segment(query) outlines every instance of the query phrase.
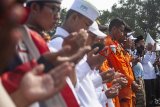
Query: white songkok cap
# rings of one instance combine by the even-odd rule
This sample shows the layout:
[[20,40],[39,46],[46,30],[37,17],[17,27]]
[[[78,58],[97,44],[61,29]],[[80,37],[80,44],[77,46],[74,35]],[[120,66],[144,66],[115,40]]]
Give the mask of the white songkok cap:
[[70,9],[75,11],[85,16],[94,22],[100,15],[100,14],[96,7],[89,2],[90,1],[84,0],[75,0]]
[[128,38],[132,40],[136,40],[138,38],[133,37],[133,35],[130,35]]
[[99,30],[99,29],[98,25],[96,21],[94,21],[94,23],[89,27],[89,31],[96,35],[98,38],[105,38],[107,35]]

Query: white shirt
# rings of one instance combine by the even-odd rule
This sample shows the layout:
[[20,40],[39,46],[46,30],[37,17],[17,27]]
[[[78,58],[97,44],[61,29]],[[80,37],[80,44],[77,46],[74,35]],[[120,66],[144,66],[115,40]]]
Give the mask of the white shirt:
[[50,50],[54,52],[58,52],[61,48],[62,50],[62,45],[64,40],[62,39],[69,36],[69,33],[64,29],[60,27],[57,27],[55,35],[60,36],[62,37],[57,37],[51,40],[48,44]]
[[[86,57],[84,57],[76,67],[76,72],[78,84],[77,82],[75,90],[77,94],[80,101],[80,105],[84,107],[102,107],[102,106],[99,101],[96,94],[94,85],[93,84],[92,80],[91,80],[89,75],[88,74],[91,70],[89,66],[86,61]],[[58,27],[56,30],[56,34],[54,35],[59,35],[62,37],[58,37],[54,39],[49,42],[49,47],[54,48],[54,50],[60,51],[58,50],[62,49],[62,45],[64,40],[62,39],[69,36],[69,33],[65,30],[62,28]]]
[[[102,105],[98,98],[96,91],[96,89],[91,78],[92,73],[93,73],[89,66],[86,62],[87,58],[87,56],[83,56],[85,57],[78,63],[76,67],[76,71],[79,82],[79,84],[78,82],[79,86],[76,90],[77,94],[78,94],[78,98],[79,98],[82,105],[82,106],[87,107],[102,107]],[[79,75],[81,76],[78,76]]]
[[[100,75],[98,70],[91,70],[87,62],[86,63],[87,57],[86,55],[78,64],[76,67],[76,70],[79,75],[78,77],[79,77],[80,82],[82,82],[83,83],[83,87],[80,87],[79,93],[83,95],[83,92],[84,92],[88,90],[88,91],[89,92],[93,94],[91,95],[95,95],[95,91],[97,96],[97,97],[99,101],[103,107],[106,107],[107,102],[108,103],[108,107],[114,107],[114,105],[112,99],[107,99],[106,95],[105,94],[104,87],[102,87],[106,84],[103,85],[102,83],[102,79]],[[85,89],[88,89],[86,90],[83,90],[85,91],[81,92],[80,91],[80,90],[84,89],[82,88],[85,87]],[[82,98],[79,98],[83,100],[84,99],[83,97],[85,96],[82,96]],[[89,81],[85,83],[84,80],[85,80]],[[88,105],[90,104],[85,102],[87,106]],[[92,102],[93,100],[93,96],[89,96],[92,97]],[[93,89],[95,90],[91,90],[91,88]],[[92,105],[88,106],[89,107]],[[78,83],[80,84],[82,83]],[[90,86],[89,84],[90,82]],[[94,88],[93,86],[94,84]],[[86,102],[86,99],[85,100]],[[88,101],[89,103],[89,100]]]
[[142,64],[144,71],[144,79],[155,79],[156,77],[155,68],[154,70],[153,63],[155,62],[156,58],[156,53],[154,52],[147,51],[146,54],[145,54],[143,59],[142,60]]

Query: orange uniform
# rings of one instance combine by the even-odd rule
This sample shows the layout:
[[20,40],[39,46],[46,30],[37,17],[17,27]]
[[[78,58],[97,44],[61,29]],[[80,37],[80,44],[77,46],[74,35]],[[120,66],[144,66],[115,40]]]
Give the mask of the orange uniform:
[[[119,99],[121,107],[132,107],[132,99],[133,93],[131,87],[132,82],[134,81],[134,77],[131,66],[130,67],[130,62],[129,58],[130,59],[126,52],[124,50],[117,41],[113,41],[110,36],[107,36],[105,46],[106,44],[106,53],[105,55],[108,61],[109,66],[114,68],[115,70],[116,71],[117,71],[125,75],[128,81],[128,85],[121,90],[120,89],[119,95]],[[115,47],[114,49],[113,47],[114,45]],[[103,68],[105,68],[104,66]],[[112,49],[111,47],[112,46]]]

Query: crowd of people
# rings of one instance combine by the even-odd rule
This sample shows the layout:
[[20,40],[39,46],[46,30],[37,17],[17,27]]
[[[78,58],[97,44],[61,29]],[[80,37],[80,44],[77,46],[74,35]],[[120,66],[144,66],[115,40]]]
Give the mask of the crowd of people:
[[[57,27],[57,24],[60,18],[61,4],[63,0],[0,0],[0,49],[0,107],[153,107],[155,102],[159,103],[160,92],[158,92],[159,84],[158,78],[160,74],[159,69],[160,65],[160,61],[156,53],[156,45],[151,43],[146,44],[142,35],[135,37],[133,35],[133,31],[125,21],[119,18],[112,19],[109,25],[108,33],[102,31],[101,25],[98,25],[97,20],[100,14],[96,7],[90,2],[86,0],[75,0],[74,2],[68,11],[63,24]],[[55,28],[55,34],[51,36],[47,33]]]

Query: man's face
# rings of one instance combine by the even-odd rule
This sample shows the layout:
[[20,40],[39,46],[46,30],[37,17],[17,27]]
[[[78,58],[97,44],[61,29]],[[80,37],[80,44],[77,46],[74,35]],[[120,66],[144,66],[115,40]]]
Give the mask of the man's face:
[[124,30],[125,26],[123,25],[119,26],[121,27],[113,27],[112,33],[114,37],[114,39],[115,39],[121,43],[123,42],[125,37],[124,36]]
[[90,19],[87,18],[82,15],[78,14],[76,14],[76,18],[74,20],[73,19],[71,23],[72,25],[72,32],[77,32],[81,29],[83,29],[88,30],[89,26],[93,23]]
[[131,49],[132,45],[133,47],[134,41],[133,40],[128,38],[127,41],[128,48]]
[[145,43],[144,39],[139,41],[136,43],[136,48],[139,47],[144,47],[145,49]]
[[141,46],[145,46],[145,43],[144,38],[143,40],[141,40],[137,43]]
[[60,4],[56,3],[45,3],[41,9],[40,8],[38,12],[37,10],[37,17],[36,15],[37,22],[41,28],[42,28],[46,31],[48,31],[54,28],[56,24],[57,24],[60,17]]
[[148,43],[147,48],[148,51],[151,51],[153,47],[154,46],[150,43]]
[[88,31],[89,35],[87,39],[87,45],[88,45],[92,46],[94,42],[97,37],[97,36],[92,33],[93,32],[89,32]]
[[137,43],[136,44],[137,53],[141,56],[145,55],[144,54],[145,48],[145,44],[144,40],[145,39],[141,40]]

